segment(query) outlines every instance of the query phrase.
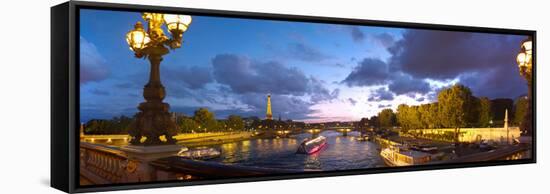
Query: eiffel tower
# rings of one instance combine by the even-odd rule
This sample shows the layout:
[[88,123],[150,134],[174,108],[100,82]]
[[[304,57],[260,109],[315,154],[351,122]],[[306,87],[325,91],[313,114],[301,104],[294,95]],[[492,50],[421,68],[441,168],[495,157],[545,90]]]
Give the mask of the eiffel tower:
[[272,120],[272,116],[271,103],[271,96],[269,93],[267,96],[267,105],[266,116],[266,120]]

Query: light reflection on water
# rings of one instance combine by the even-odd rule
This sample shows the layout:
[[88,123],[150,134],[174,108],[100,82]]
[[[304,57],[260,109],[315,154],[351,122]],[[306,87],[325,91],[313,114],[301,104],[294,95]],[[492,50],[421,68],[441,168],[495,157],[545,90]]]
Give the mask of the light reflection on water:
[[301,134],[289,138],[271,139],[256,139],[224,144],[218,147],[222,150],[222,156],[214,161],[230,164],[236,164],[246,166],[252,166],[273,168],[296,169],[342,170],[347,169],[360,169],[384,166],[377,149],[377,145],[371,142],[356,141],[354,136],[358,136],[358,133],[350,132],[347,137],[343,137],[340,132],[330,131],[325,131],[320,134],[327,137],[327,146],[320,151],[311,155],[297,154],[295,153],[299,145],[305,138],[310,137],[310,134]]

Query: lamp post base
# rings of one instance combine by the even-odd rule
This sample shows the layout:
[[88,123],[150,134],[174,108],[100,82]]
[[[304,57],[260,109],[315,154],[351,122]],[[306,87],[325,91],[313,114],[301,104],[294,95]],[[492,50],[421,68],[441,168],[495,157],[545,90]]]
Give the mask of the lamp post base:
[[132,182],[146,182],[158,180],[158,174],[156,170],[149,163],[153,161],[162,158],[173,156],[177,154],[182,148],[185,149],[185,147],[180,145],[166,145],[144,146],[129,145],[120,148],[127,154],[128,160],[126,169],[128,180]]
[[[144,102],[139,105],[140,112],[136,114],[136,120],[132,124],[130,130],[130,136],[132,136],[132,140],[129,142],[133,145],[172,145],[176,143],[176,140],[172,137],[176,135],[177,127],[175,123],[172,119],[170,114],[168,111],[170,106],[166,103],[158,102]],[[145,139],[142,143],[141,140],[144,136]],[[164,136],[164,140],[160,138]]]
[[183,148],[185,148],[184,146],[178,145],[169,145],[147,146],[143,146],[129,145],[121,148],[124,152],[126,152],[129,158],[149,162],[157,159],[175,155],[177,153]]
[[[171,145],[176,144],[176,140],[172,138],[177,134],[177,127],[169,112],[169,104],[162,102],[166,95],[166,93],[160,79],[160,72],[159,67],[162,60],[162,55],[168,52],[166,48],[160,46],[158,47],[153,47],[148,49],[148,56],[151,66],[149,81],[145,86],[143,91],[143,95],[146,101],[140,104],[137,108],[141,111],[135,115],[136,119],[130,127],[129,135],[133,138],[130,142],[133,145],[144,145],[148,146],[157,145]],[[143,136],[146,139],[142,142]],[[165,137],[162,140],[161,137]]]

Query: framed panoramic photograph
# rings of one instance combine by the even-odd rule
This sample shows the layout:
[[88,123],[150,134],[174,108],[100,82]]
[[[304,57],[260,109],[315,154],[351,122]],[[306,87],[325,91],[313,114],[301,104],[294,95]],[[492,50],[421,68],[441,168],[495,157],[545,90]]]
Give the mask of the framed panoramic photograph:
[[482,166],[533,163],[536,161],[535,153],[535,59],[536,31],[409,23],[288,15],[71,1],[52,8],[52,159],[52,186],[67,192],[81,192],[268,180]]

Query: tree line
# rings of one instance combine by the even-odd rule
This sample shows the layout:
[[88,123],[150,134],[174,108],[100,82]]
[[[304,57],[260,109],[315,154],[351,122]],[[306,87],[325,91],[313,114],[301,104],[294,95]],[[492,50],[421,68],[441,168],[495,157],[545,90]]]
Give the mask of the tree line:
[[132,118],[124,116],[119,116],[121,117],[115,117],[109,120],[99,119],[93,119],[87,122],[84,126],[84,133],[87,134],[94,134],[92,135],[99,134],[128,134],[128,126],[135,120]]
[[195,111],[193,116],[189,117],[184,116],[176,117],[176,122],[180,129],[180,133],[203,132],[210,132],[233,131],[240,131],[245,129],[245,125],[244,121],[240,116],[234,115],[229,115],[226,120],[216,120],[214,113],[210,111],[206,108],[200,108]]
[[[305,122],[297,122],[290,120],[282,121],[279,117],[279,120],[263,120],[258,117],[251,117],[243,118],[237,115],[230,115],[225,119],[216,119],[215,113],[210,111],[206,108],[199,108],[190,116],[179,113],[173,113],[173,118],[179,133],[190,133],[213,132],[221,132],[242,131],[247,129],[270,130],[305,128]],[[134,117],[121,116],[110,119],[93,119],[84,124],[84,130],[85,134],[128,134],[130,124],[134,121]]]
[[369,126],[376,128],[383,128],[387,129],[398,125],[402,130],[415,129],[440,128],[489,127],[493,127],[497,125],[502,126],[504,118],[504,111],[508,108],[509,118],[509,124],[514,125],[520,125],[527,110],[527,99],[523,97],[518,99],[514,105],[512,100],[505,99],[495,100],[491,101],[488,97],[477,97],[473,96],[471,91],[468,87],[458,84],[442,90],[437,95],[437,102],[419,105],[410,105],[402,104],[398,106],[396,112],[389,108],[381,110],[377,115],[365,120],[361,119],[360,124],[367,122]]
[[[230,115],[226,120],[216,120],[214,113],[205,108],[200,108],[195,111],[193,116],[188,116],[180,114],[175,114],[173,118],[178,128],[178,132],[182,133],[201,132],[210,132],[233,131],[237,131],[244,130],[245,124],[242,118],[236,115]],[[89,134],[128,134],[130,124],[134,121],[134,117],[121,116],[119,117],[115,117],[111,119],[93,119],[85,123],[84,133]]]

